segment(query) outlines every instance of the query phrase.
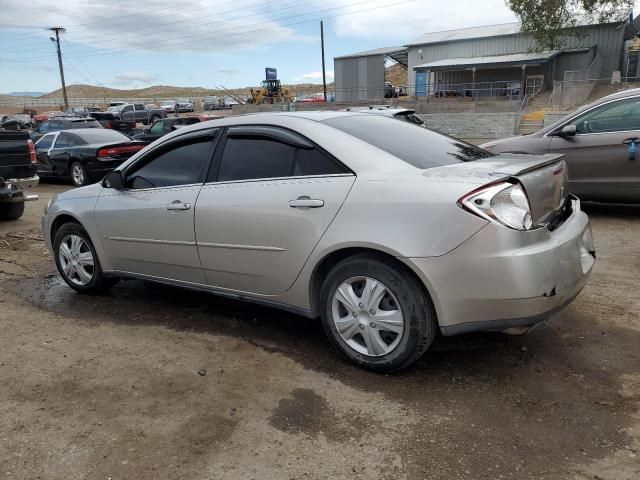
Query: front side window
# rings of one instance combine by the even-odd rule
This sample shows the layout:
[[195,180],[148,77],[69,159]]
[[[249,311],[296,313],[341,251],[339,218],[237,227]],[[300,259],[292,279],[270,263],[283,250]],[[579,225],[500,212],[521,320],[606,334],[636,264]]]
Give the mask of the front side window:
[[132,170],[127,172],[126,187],[133,189],[151,188],[186,185],[202,182],[202,174],[210,159],[212,151],[212,135],[173,143],[157,153],[152,153],[150,158],[143,159],[135,165]]
[[636,130],[640,129],[640,97],[633,97],[609,103],[595,108],[572,120],[571,124],[575,124],[577,133],[581,134],[625,131]]
[[164,121],[156,121],[152,126],[148,132],[152,135],[161,135],[163,131],[163,127]]
[[40,133],[44,133],[48,132],[49,128],[49,122],[44,122],[38,127],[37,131]]

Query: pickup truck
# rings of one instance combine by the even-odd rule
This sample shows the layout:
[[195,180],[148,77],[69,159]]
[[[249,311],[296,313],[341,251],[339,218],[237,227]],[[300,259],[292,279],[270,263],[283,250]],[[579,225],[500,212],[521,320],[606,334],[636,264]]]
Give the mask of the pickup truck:
[[155,109],[149,109],[143,104],[127,104],[123,105],[110,107],[106,110],[113,114],[115,119],[120,120],[133,120],[137,122],[141,122],[148,125],[161,118],[166,118],[167,114],[165,110],[161,108]]
[[103,128],[116,130],[127,134],[136,128],[136,122],[133,120],[124,120],[116,119],[112,112],[92,112],[88,115],[92,118],[96,120],[101,124]]
[[19,218],[23,215],[25,201],[38,199],[38,195],[26,195],[25,191],[37,185],[39,178],[36,173],[36,155],[33,143],[26,131],[6,131],[0,130],[0,220],[14,220]]

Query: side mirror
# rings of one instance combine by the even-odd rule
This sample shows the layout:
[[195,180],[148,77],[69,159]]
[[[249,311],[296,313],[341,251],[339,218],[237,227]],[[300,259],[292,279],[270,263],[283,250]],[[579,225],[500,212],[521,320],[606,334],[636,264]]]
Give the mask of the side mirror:
[[123,187],[123,180],[121,172],[116,170],[105,176],[102,183],[103,187],[107,188],[120,189]]
[[576,135],[577,131],[576,125],[572,124],[568,124],[570,125],[565,125],[561,130],[557,132],[557,136],[563,137],[564,138],[568,137],[572,137]]

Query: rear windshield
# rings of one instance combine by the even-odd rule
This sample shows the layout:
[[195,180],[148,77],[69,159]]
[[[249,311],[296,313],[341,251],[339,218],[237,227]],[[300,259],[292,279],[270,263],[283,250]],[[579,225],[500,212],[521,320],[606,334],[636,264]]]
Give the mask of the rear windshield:
[[125,135],[117,131],[109,129],[97,129],[95,130],[88,130],[81,132],[74,132],[74,134],[88,144],[101,144],[125,142],[131,141],[131,139]]
[[328,119],[322,122],[373,145],[420,169],[424,169],[487,158],[494,155],[487,151],[457,139],[440,134],[425,128],[420,128],[410,123],[387,117],[375,115],[355,115]]
[[102,127],[99,122],[92,118],[92,119],[73,121],[71,121],[71,128],[75,129],[78,128],[102,128]]

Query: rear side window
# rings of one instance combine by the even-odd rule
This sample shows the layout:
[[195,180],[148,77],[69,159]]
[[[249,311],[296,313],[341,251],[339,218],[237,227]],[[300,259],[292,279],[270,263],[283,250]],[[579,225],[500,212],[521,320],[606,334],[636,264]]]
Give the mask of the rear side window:
[[126,187],[134,189],[164,187],[185,185],[201,183],[203,170],[208,163],[212,152],[212,135],[172,144],[166,149],[148,159],[143,160],[140,165],[135,165],[132,170],[127,172]]
[[49,134],[42,137],[42,139],[37,142],[37,149],[40,150],[45,150],[49,149],[52,145],[54,136],[53,134]]
[[59,135],[57,139],[55,144],[55,148],[61,148],[68,147],[69,145],[69,137],[68,135],[63,133]]
[[220,165],[217,181],[231,181],[257,179],[276,178],[294,176],[326,175],[346,173],[348,172],[345,168],[326,154],[316,148],[301,148],[273,139],[261,137],[256,138],[246,137],[228,137],[225,146]]
[[134,104],[135,110],[136,110],[140,111],[145,110],[145,106],[142,104]]
[[259,138],[227,138],[218,175],[218,181],[227,181],[265,178],[286,177],[291,175],[296,149],[292,146],[276,141]]
[[494,155],[487,151],[457,139],[440,134],[425,128],[417,128],[410,123],[383,116],[363,115],[336,117],[322,122],[373,145],[420,169],[424,169],[487,158]]

